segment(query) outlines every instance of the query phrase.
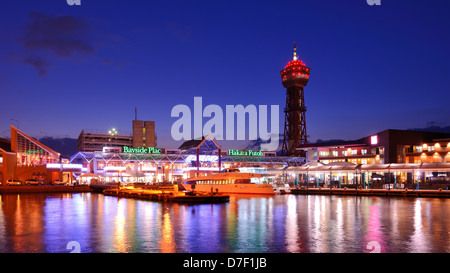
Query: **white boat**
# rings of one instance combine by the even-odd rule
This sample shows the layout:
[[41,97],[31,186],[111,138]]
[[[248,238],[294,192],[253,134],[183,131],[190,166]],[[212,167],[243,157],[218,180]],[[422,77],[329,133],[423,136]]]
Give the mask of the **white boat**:
[[213,192],[237,194],[279,194],[290,193],[290,188],[288,184],[272,183],[261,182],[264,175],[257,173],[240,172],[239,169],[226,169],[219,173],[210,175],[191,178],[183,182],[183,185],[186,191]]
[[277,182],[274,184],[272,184],[275,192],[275,194],[286,194],[291,192],[289,184],[286,184],[281,182]]

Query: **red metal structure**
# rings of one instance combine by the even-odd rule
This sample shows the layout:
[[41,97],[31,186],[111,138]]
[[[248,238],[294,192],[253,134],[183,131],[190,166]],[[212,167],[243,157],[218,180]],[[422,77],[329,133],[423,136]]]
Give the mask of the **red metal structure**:
[[294,53],[293,60],[289,62],[281,72],[280,71],[283,86],[287,88],[286,97],[285,118],[284,135],[282,149],[282,155],[293,156],[297,156],[300,154],[295,150],[299,145],[307,143],[306,123],[305,116],[306,108],[304,98],[304,88],[308,82],[309,78],[310,70],[302,61],[298,60],[296,52],[296,43],[294,43]]

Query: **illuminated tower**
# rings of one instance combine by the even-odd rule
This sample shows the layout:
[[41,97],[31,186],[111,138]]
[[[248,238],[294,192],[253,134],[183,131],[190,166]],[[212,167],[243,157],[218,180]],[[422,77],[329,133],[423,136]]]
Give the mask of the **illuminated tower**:
[[307,143],[306,123],[305,116],[306,108],[304,100],[304,88],[308,82],[309,78],[310,70],[302,61],[298,60],[296,52],[296,43],[294,43],[294,51],[293,60],[289,62],[281,72],[280,71],[283,86],[287,89],[286,96],[285,118],[284,135],[282,149],[282,155],[295,156],[299,155],[296,151],[296,149],[299,145]]

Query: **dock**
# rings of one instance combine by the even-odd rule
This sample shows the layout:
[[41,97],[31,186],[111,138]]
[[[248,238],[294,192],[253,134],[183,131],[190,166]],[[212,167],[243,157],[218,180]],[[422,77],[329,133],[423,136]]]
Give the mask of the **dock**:
[[195,193],[191,193],[179,192],[175,190],[166,189],[154,190],[141,189],[129,188],[109,188],[104,190],[103,189],[103,194],[108,196],[112,196],[130,198],[140,199],[154,201],[172,202],[187,203],[221,203],[229,201],[229,195],[220,194],[216,193],[205,193],[201,192]]
[[424,190],[402,189],[358,189],[336,188],[319,188],[299,189],[295,188],[291,190],[291,194],[306,195],[343,195],[366,196],[384,196],[391,197],[389,196],[398,197],[429,197],[446,198],[450,198],[450,191],[441,189],[437,190]]
[[89,186],[77,186],[55,185],[50,185],[28,186],[22,185],[20,186],[0,186],[0,194],[11,194],[34,193],[71,193],[90,192],[91,190]]
[[91,191],[95,193],[103,193],[104,190],[109,189],[118,188],[118,184],[116,183],[106,183],[104,184],[91,184],[90,187]]

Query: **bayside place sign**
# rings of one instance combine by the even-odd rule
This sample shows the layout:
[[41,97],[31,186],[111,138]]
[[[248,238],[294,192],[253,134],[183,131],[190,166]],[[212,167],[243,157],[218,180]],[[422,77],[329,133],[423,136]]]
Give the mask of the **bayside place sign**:
[[263,156],[263,152],[261,151],[243,150],[235,150],[229,149],[228,151],[228,155],[231,156],[250,156],[261,157]]
[[142,147],[132,148],[127,146],[123,146],[123,153],[127,153],[142,154],[161,154],[161,149],[159,149],[152,147]]

